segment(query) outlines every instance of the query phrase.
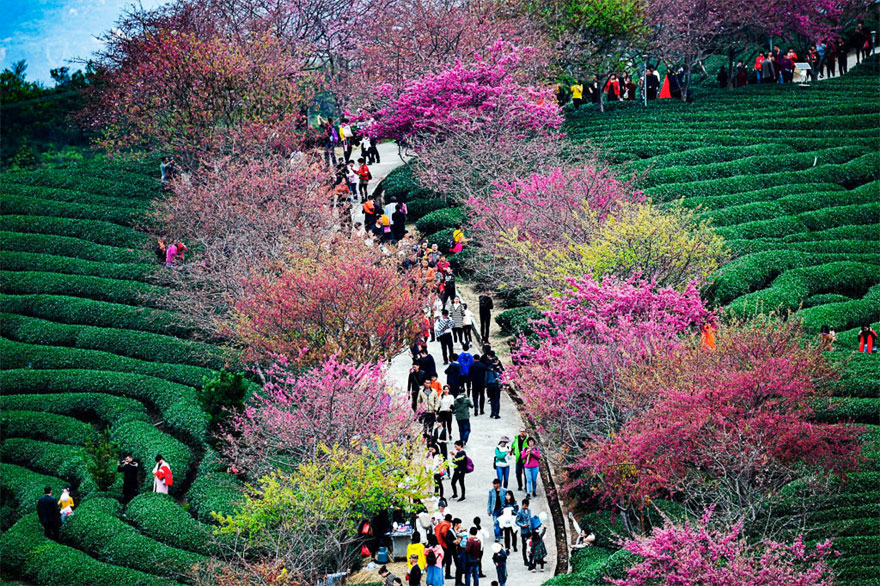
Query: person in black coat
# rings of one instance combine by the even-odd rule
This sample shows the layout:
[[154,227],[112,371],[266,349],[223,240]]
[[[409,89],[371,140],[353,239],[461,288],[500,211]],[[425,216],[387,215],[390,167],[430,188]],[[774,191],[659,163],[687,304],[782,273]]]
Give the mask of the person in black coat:
[[492,299],[487,293],[479,296],[480,335],[484,344],[489,342],[491,315],[494,304]]
[[425,376],[421,369],[419,361],[414,361],[408,377],[408,390],[409,390],[412,402],[412,408],[414,412],[417,412],[419,393],[421,393],[424,386]]
[[452,395],[457,397],[461,389],[461,365],[457,362],[458,358],[458,353],[452,353],[450,357],[450,362],[445,371],[447,377],[446,381],[450,388],[450,392]]
[[719,84],[719,87],[723,89],[727,87],[728,83],[728,74],[726,68],[722,65],[717,76],[717,80]]
[[37,505],[38,518],[44,529],[44,534],[46,537],[57,541],[59,537],[59,531],[61,524],[61,512],[57,501],[52,495],[52,488],[47,486],[44,490],[44,496],[39,499]]
[[129,455],[119,462],[117,470],[123,473],[123,503],[127,503],[137,495],[139,488],[139,464]]
[[652,68],[648,68],[646,73],[645,86],[646,86],[647,100],[653,100],[657,99],[660,86],[658,77],[654,74],[654,70]]
[[424,375],[425,379],[429,379],[434,376],[437,376],[436,364],[433,357],[428,353],[427,349],[423,348],[420,353],[418,361],[420,368]]
[[470,366],[469,377],[471,379],[472,391],[472,399],[474,406],[474,416],[484,414],[485,400],[485,376],[487,365],[484,361],[482,361],[480,355],[474,354],[474,364]]

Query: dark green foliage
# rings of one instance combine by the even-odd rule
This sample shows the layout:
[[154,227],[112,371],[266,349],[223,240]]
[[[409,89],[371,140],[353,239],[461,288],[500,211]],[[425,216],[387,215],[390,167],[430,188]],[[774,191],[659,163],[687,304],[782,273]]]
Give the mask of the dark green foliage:
[[7,182],[28,185],[42,186],[52,188],[73,189],[110,197],[138,199],[144,200],[153,198],[159,195],[159,185],[157,181],[145,177],[139,180],[135,180],[131,177],[126,177],[125,181],[97,177],[74,173],[66,169],[52,169],[44,168],[32,171],[12,172],[3,174],[2,179],[3,185]]
[[426,239],[430,245],[437,244],[442,254],[447,254],[450,248],[450,243],[452,240],[453,228],[447,228],[431,234],[426,237]]
[[107,352],[70,348],[25,344],[0,338],[0,369],[32,368],[37,369],[68,369],[86,365],[98,370],[126,372],[156,377],[194,387],[199,386],[204,377],[211,373],[209,369],[185,365],[174,365],[157,362],[151,362],[118,356]]
[[116,470],[119,448],[117,444],[111,440],[109,431],[105,429],[101,434],[87,439],[85,446],[85,459],[87,472],[92,477],[99,491],[107,491],[116,481]]
[[45,586],[174,586],[177,582],[96,560],[85,553],[71,547],[50,540],[44,536],[36,512],[26,516],[0,537],[0,566],[8,576],[31,580]]
[[226,467],[215,451],[208,449],[200,464],[197,475],[191,487],[186,496],[197,519],[203,523],[217,523],[211,512],[218,512],[229,516],[234,510],[235,504],[243,499],[245,486],[234,476],[226,472]]
[[439,209],[422,216],[416,223],[416,227],[422,235],[428,235],[446,229],[453,228],[457,225],[462,224],[466,221],[467,215],[467,208],[463,207],[457,208],[449,208]]
[[525,306],[506,310],[496,315],[495,320],[505,334],[517,336],[531,334],[530,321],[540,319],[542,316],[541,312],[533,306]]
[[54,476],[39,474],[20,466],[0,462],[0,487],[4,495],[5,502],[15,505],[17,514],[23,515],[35,510],[38,499],[44,495],[43,489],[47,486],[51,487],[54,495],[60,495],[62,489],[67,485],[64,481]]
[[384,179],[382,183],[385,193],[388,198],[393,197],[397,197],[399,201],[407,196],[412,191],[418,188],[418,186],[413,175],[411,165],[403,165],[391,171]]
[[[79,203],[62,202],[51,200],[45,200],[4,194],[0,196],[0,214],[5,215],[14,214],[41,217],[57,217],[71,219],[79,219],[89,221],[100,221],[122,226],[129,226],[140,214],[142,210],[118,207]],[[139,234],[142,238],[147,238],[147,235]]]
[[433,198],[429,199],[415,199],[407,202],[407,221],[414,221],[425,216],[434,211],[446,208],[447,204],[440,198]]
[[149,252],[142,250],[123,248],[98,244],[85,240],[63,236],[6,232],[0,232],[0,250],[25,252],[30,253],[37,251],[46,254],[112,263],[152,262],[153,257]]
[[130,305],[161,306],[162,297],[171,294],[167,289],[153,285],[132,281],[123,281],[98,277],[34,272],[26,271],[20,272],[0,271],[0,292],[18,294],[54,294],[67,295]]
[[0,431],[2,431],[2,438],[15,437],[23,437],[35,439],[42,439],[58,443],[77,445],[83,445],[94,433],[90,426],[72,417],[36,411],[18,410],[4,410],[0,415]]
[[144,264],[98,262],[68,257],[36,253],[0,251],[0,268],[11,271],[35,271],[51,273],[74,274],[103,277],[112,279],[146,281],[153,272],[154,268]]
[[204,411],[209,415],[209,428],[213,431],[218,431],[219,427],[235,414],[242,410],[248,390],[248,385],[242,373],[232,373],[224,370],[211,378],[205,378],[202,386],[198,393],[198,399]]
[[137,249],[146,249],[153,245],[155,240],[128,227],[103,221],[29,215],[22,214],[0,216],[0,230],[11,232],[43,234],[72,237],[112,246]]
[[131,501],[126,508],[125,517],[146,535],[170,546],[205,555],[216,553],[212,528],[196,520],[169,496],[157,493],[144,493]]

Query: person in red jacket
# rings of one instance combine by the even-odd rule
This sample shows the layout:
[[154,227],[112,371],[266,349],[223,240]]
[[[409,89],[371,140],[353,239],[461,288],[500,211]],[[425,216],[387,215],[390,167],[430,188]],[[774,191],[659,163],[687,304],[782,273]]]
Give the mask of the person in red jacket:
[[620,100],[620,85],[618,79],[616,75],[612,74],[609,79],[604,89],[605,92],[609,101],[614,100]]
[[872,353],[874,344],[877,338],[877,333],[869,326],[867,325],[862,327],[859,336],[859,347],[858,351],[861,353]]
[[169,489],[173,484],[173,477],[170,467],[161,455],[156,455],[156,465],[153,470],[154,481],[153,490],[158,493],[167,494]]
[[360,165],[357,171],[357,175],[359,176],[359,190],[360,194],[363,199],[367,198],[368,194],[368,188],[369,182],[372,178],[371,172],[366,164],[366,159],[362,157],[357,160]]

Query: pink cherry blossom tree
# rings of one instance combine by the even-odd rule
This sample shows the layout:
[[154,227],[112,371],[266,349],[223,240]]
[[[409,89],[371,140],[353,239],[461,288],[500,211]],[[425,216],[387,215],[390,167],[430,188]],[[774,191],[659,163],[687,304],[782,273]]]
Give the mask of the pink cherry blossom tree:
[[790,543],[768,541],[749,543],[739,523],[720,529],[713,528],[710,524],[712,513],[710,509],[699,521],[676,524],[668,520],[649,535],[636,537],[625,542],[624,548],[639,557],[635,565],[628,570],[626,578],[609,581],[617,586],[641,586],[659,582],[689,586],[774,586],[784,584],[794,586],[830,586],[835,583],[833,574],[825,559],[832,554],[830,541],[819,543],[813,548],[806,546],[800,536]]

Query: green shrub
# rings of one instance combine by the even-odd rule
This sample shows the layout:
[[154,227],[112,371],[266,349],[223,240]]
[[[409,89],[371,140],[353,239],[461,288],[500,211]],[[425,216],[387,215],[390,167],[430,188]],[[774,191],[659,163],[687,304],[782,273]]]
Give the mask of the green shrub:
[[407,202],[407,221],[415,221],[434,211],[447,208],[447,204],[440,198],[433,198],[431,199],[414,199]]
[[126,518],[140,529],[145,535],[170,546],[204,555],[211,555],[216,553],[211,527],[196,520],[169,496],[157,493],[145,493],[133,499],[126,508],[125,513]]
[[63,324],[38,318],[21,315],[0,313],[0,335],[19,342],[81,348],[105,351],[124,356],[173,364],[187,364],[209,368],[221,368],[223,364],[219,346],[152,333],[113,328],[71,324]]
[[422,235],[428,235],[445,229],[454,228],[456,225],[464,223],[467,217],[467,208],[462,207],[456,208],[444,208],[433,211],[421,217],[416,223],[416,227]]
[[447,258],[454,274],[466,279],[473,277],[473,267],[477,258],[477,254],[474,249],[465,247],[461,252],[449,255]]
[[0,292],[16,294],[31,294],[38,293],[67,295],[124,304],[157,307],[161,305],[163,298],[170,294],[169,289],[135,281],[124,281],[91,276],[71,275],[25,271],[20,272],[0,271]]
[[799,214],[795,216],[811,231],[818,231],[841,226],[872,224],[877,223],[880,218],[880,202],[876,202],[854,205],[833,207]]
[[784,216],[771,219],[743,223],[734,226],[718,227],[715,232],[727,240],[738,239],[746,239],[783,236],[790,234],[795,234],[807,231],[806,227],[797,216]]
[[523,307],[509,309],[496,315],[495,320],[503,332],[506,334],[515,336],[531,334],[530,321],[539,319],[543,316],[539,309],[532,306],[525,306]]
[[75,203],[81,203],[97,205],[110,206],[132,209],[139,209],[145,211],[150,208],[148,202],[143,202],[126,198],[108,197],[75,190],[59,188],[51,188],[40,186],[3,182],[0,190],[5,195],[11,195],[39,199]]
[[11,214],[39,217],[43,216],[107,222],[115,225],[128,226],[132,224],[143,211],[139,209],[128,209],[116,206],[108,206],[79,203],[63,202],[2,194],[0,198],[0,214],[4,215]]
[[19,172],[3,173],[2,178],[2,184],[12,183],[78,190],[105,196],[121,198],[142,199],[151,199],[160,194],[156,181],[137,181],[130,183],[112,179],[104,179],[73,174],[67,170],[51,169],[46,168],[28,172]]
[[843,295],[832,293],[822,294],[814,295],[804,300],[803,305],[806,308],[818,306],[829,303],[837,303],[851,301],[849,297]]
[[186,496],[189,503],[198,520],[204,523],[217,523],[211,512],[217,512],[228,516],[234,512],[235,504],[243,500],[244,486],[235,476],[222,471],[218,471],[216,463],[212,460],[200,464],[197,476]]
[[48,473],[66,481],[78,491],[80,499],[98,488],[86,470],[82,447],[33,440],[25,438],[8,438],[0,446],[0,458],[4,462],[18,465],[42,473]]
[[75,514],[66,521],[63,528],[63,540],[105,561],[164,577],[180,579],[189,575],[194,566],[205,561],[202,556],[165,545],[138,533],[136,529],[126,524],[115,515],[119,513],[119,504],[111,499],[95,498],[81,504]]
[[[21,390],[13,387],[3,387],[5,395],[0,396],[0,408],[5,409],[45,412],[75,417],[84,414],[107,424],[116,424],[131,421],[150,421],[147,411],[140,401],[130,398],[105,394],[98,392],[74,393],[76,392],[45,394],[44,389],[37,389],[37,394],[12,394]],[[0,374],[0,381],[8,380],[4,374],[16,371],[5,371]]]
[[14,271],[35,271],[52,273],[75,274],[104,277],[112,279],[146,281],[153,272],[155,267],[141,263],[119,263],[97,262],[68,257],[36,253],[0,251],[0,267],[5,270]]
[[106,491],[112,487],[117,478],[117,462],[119,454],[118,445],[110,439],[109,430],[106,429],[96,437],[88,438],[85,444],[85,462],[87,471],[94,481],[100,491]]
[[186,325],[184,318],[169,311],[158,309],[132,306],[59,295],[0,295],[0,312],[34,317],[69,324],[78,324],[108,328],[119,328],[125,330],[135,330],[185,338],[193,334],[193,328]]
[[36,439],[44,439],[52,442],[79,445],[84,444],[87,439],[93,435],[94,431],[89,425],[71,417],[36,411],[26,411],[6,410],[0,414],[0,430],[2,430],[2,437],[22,437]]
[[211,375],[211,370],[199,367],[146,361],[119,356],[107,352],[48,346],[25,344],[0,338],[0,370],[21,368],[48,369],[67,369],[87,365],[96,370],[127,372],[155,377],[197,388],[205,376]]
[[689,149],[640,160],[626,166],[626,170],[641,171],[649,168],[660,169],[676,166],[687,166],[717,163],[743,159],[752,156],[766,156],[771,149],[774,156],[794,153],[794,148],[780,144],[758,144],[744,147],[725,147],[713,146]]
[[205,378],[202,386],[197,394],[198,400],[209,419],[209,427],[212,431],[216,431],[231,417],[243,409],[248,390],[248,385],[242,373],[232,373],[225,370],[210,378]]
[[450,247],[449,244],[452,240],[453,228],[449,228],[427,235],[426,240],[430,245],[437,244],[440,251],[444,254],[448,253]]
[[821,401],[817,404],[815,417],[819,421],[833,422],[842,421],[852,421],[862,423],[876,423],[880,417],[880,399],[876,398],[854,397],[833,397]]
[[[792,244],[788,248],[799,249],[804,249],[804,246],[817,245],[809,241],[830,240],[855,240],[860,239],[868,245],[868,241],[875,241],[880,240],[880,223],[874,225],[848,225],[786,236],[782,240],[788,244]],[[871,248],[876,251],[876,244],[870,243]],[[832,243],[823,243],[826,247]]]
[[6,575],[30,580],[43,586],[176,586],[176,582],[126,568],[101,562],[78,550],[53,541],[45,537],[37,516],[35,512],[26,516],[0,537],[0,565]]
[[155,240],[142,233],[136,231],[131,228],[112,223],[95,220],[85,220],[60,217],[43,217],[31,215],[7,215],[0,217],[0,230],[10,232],[56,235],[78,238],[96,243],[125,248],[146,249],[154,244]]
[[871,288],[867,294],[861,299],[826,304],[801,310],[797,315],[802,319],[806,331],[812,333],[818,333],[823,325],[828,325],[836,329],[843,330],[858,327],[866,323],[880,321],[880,284]]
[[813,193],[820,193],[845,191],[844,187],[831,183],[807,183],[794,186],[784,185],[752,191],[722,195],[702,197],[691,197],[681,200],[682,205],[687,208],[701,207],[707,210],[713,210],[759,202],[774,201],[795,194],[805,195]]
[[0,487],[3,491],[6,501],[15,503],[17,514],[22,515],[35,510],[38,499],[44,496],[44,487],[51,487],[54,495],[60,495],[63,488],[67,486],[66,482],[54,476],[39,474],[20,466],[0,462]]
[[162,415],[167,426],[195,443],[203,443],[207,432],[207,417],[198,404],[194,389],[158,378],[136,374],[106,371],[73,369],[55,370],[16,369],[0,371],[0,386],[21,393],[68,393],[97,392],[131,398],[146,402],[156,407]]
[[40,253],[87,260],[114,263],[149,262],[154,258],[150,253],[144,250],[139,250],[103,245],[80,239],[63,236],[6,232],[0,232],[0,250],[26,252],[40,251]]
[[384,178],[382,183],[386,197],[397,197],[399,201],[401,197],[406,197],[408,193],[419,187],[414,178],[411,165],[405,164],[394,169]]

